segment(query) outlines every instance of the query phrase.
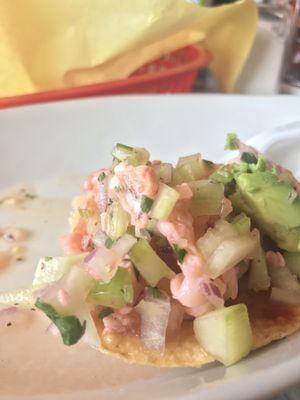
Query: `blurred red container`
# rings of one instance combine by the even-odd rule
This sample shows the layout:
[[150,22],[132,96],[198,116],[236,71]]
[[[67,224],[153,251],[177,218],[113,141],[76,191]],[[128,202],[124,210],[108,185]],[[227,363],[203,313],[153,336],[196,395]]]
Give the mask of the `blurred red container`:
[[182,93],[191,91],[199,70],[209,65],[212,60],[212,56],[209,50],[200,46],[187,46],[141,67],[126,79],[119,80],[96,84],[56,90],[25,95],[0,98],[0,108],[4,108],[36,103],[95,96],[125,94]]

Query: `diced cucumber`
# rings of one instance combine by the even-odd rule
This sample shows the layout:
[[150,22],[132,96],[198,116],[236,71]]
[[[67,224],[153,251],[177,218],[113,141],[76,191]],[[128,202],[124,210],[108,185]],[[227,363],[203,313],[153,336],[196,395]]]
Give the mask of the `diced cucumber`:
[[155,165],[153,166],[154,172],[155,170],[157,177],[158,175],[159,180],[166,184],[170,184],[172,181],[173,169],[172,164],[168,163],[160,163],[162,164]]
[[115,309],[119,309],[123,307],[127,304],[133,303],[134,293],[131,276],[131,271],[128,269],[119,267],[116,273],[109,283],[101,282],[97,282],[90,292],[89,294],[89,298],[91,301],[95,301],[99,304],[107,307],[111,307]]
[[192,155],[188,156],[179,158],[178,162],[173,174],[173,185],[181,184],[181,183],[194,181],[203,178],[205,175],[206,168],[199,153]]
[[213,280],[252,254],[258,245],[258,237],[253,233],[246,235],[241,235],[233,228],[231,224],[226,221],[221,220],[216,223],[214,228],[209,229],[197,242],[197,246],[199,250],[203,255],[206,261],[206,272]]
[[250,236],[241,236],[226,240],[216,249],[212,255],[209,260],[209,265],[207,269],[207,273],[213,280],[225,272],[232,267],[238,264],[242,260],[249,256],[254,251],[257,244],[257,240],[255,237],[248,235]]
[[109,207],[106,216],[105,224],[105,228],[106,233],[112,240],[116,240],[126,233],[130,220],[129,214],[122,208],[121,204],[117,202],[113,202]]
[[248,274],[248,289],[256,291],[267,290],[270,286],[270,277],[268,273],[268,270],[264,251],[260,248],[259,257],[252,260]]
[[224,185],[220,183],[214,183],[207,180],[199,180],[201,181],[190,182],[189,185],[193,192],[193,196],[190,203],[190,210],[193,216],[213,215],[217,215],[221,212],[222,206],[222,201],[224,197]]
[[287,267],[274,267],[270,266],[268,269],[271,280],[272,286],[278,288],[283,289],[291,293],[296,293],[300,295],[300,285],[295,275],[293,275]]
[[239,304],[216,310],[199,317],[194,320],[194,329],[195,335],[199,343],[204,349],[218,360],[227,366],[232,364],[238,361],[249,353],[252,347],[253,340],[252,337],[252,332],[250,324],[246,305],[242,304]]
[[231,221],[232,226],[237,230],[239,234],[243,234],[242,235],[250,233],[251,221],[250,219],[246,214],[242,213],[233,218]]
[[271,291],[270,300],[278,302],[287,304],[289,305],[300,306],[300,294],[296,294],[291,292],[290,291],[275,287],[272,287]]
[[74,254],[56,257],[44,257],[39,260],[34,276],[32,284],[35,285],[40,285],[49,283],[57,280],[61,278],[72,266],[81,264],[87,253],[80,253],[78,254]]
[[286,266],[289,270],[299,278],[300,278],[300,253],[292,252],[285,252],[284,255]]
[[149,160],[150,155],[148,151],[146,149],[142,148],[135,148],[118,143],[115,147],[112,152],[113,157],[120,161],[125,161],[129,164],[135,166],[142,165],[146,164]]
[[129,254],[131,260],[141,275],[147,282],[149,284],[154,287],[162,278],[166,278],[171,279],[176,275],[167,265],[156,253],[145,239],[139,239],[137,243],[134,245]]
[[150,211],[150,217],[159,220],[166,220],[171,213],[179,197],[179,193],[174,189],[162,183],[159,184],[159,189],[154,202]]

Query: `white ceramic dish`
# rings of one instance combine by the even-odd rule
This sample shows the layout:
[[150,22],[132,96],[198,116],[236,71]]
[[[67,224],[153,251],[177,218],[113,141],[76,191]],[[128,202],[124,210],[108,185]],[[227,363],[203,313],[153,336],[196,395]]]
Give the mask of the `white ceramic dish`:
[[[193,95],[186,96],[119,97],[65,102],[0,111],[0,147],[1,151],[0,166],[0,189],[25,181],[38,181],[38,192],[49,197],[59,196],[63,202],[73,193],[79,190],[76,181],[56,180],[61,176],[83,174],[108,163],[110,150],[115,142],[120,142],[148,147],[154,157],[174,161],[178,155],[199,151],[207,158],[218,159],[222,158],[225,133],[236,131],[243,140],[279,125],[299,120],[300,98],[288,96],[267,97],[217,96]],[[241,362],[226,369],[217,363],[200,369],[161,370],[159,376],[121,386],[113,385],[101,390],[72,391],[61,396],[48,393],[37,397],[44,399],[80,399],[85,397],[91,399],[136,399],[153,400],[178,399],[193,400],[202,398],[208,400],[263,399],[299,382],[300,355],[300,332],[282,341],[255,352]],[[58,219],[62,222],[48,225],[48,233],[41,229],[42,217],[34,223],[41,233],[37,239],[31,241],[30,254],[22,268],[13,267],[0,275],[0,290],[28,284],[38,256],[58,252],[58,247],[55,238],[66,229],[67,207]],[[288,142],[282,141],[280,147],[273,145],[270,151],[278,160],[288,160],[290,168],[299,168],[299,137]],[[15,399],[19,397],[0,395],[0,399]],[[286,157],[293,148],[293,158]],[[21,398],[33,398],[28,395]],[[7,223],[2,219],[1,224]],[[127,368],[125,363],[122,368]]]

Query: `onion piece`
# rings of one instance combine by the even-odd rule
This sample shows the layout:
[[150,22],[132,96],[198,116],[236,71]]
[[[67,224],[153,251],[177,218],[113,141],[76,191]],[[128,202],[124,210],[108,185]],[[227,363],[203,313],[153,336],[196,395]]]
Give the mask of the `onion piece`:
[[92,252],[85,258],[84,263],[84,269],[94,278],[98,280],[100,279],[105,282],[107,282],[111,280],[115,273],[117,268],[121,262],[123,257],[127,254],[134,244],[136,243],[137,239],[132,236],[128,234],[125,234],[113,245],[111,249],[108,249],[104,246],[100,247]]
[[171,310],[170,299],[164,292],[160,291],[160,297],[157,298],[153,296],[149,290],[146,290],[144,299],[134,308],[139,313],[141,320],[141,326],[140,337],[143,344],[146,348],[163,353],[164,352],[166,333],[169,319],[169,315]]

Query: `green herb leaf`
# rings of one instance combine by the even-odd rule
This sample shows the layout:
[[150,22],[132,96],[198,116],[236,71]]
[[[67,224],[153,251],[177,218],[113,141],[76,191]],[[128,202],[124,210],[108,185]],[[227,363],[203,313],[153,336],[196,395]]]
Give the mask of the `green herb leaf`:
[[252,153],[247,152],[243,152],[241,156],[241,161],[242,161],[249,164],[256,164],[258,161],[257,157]]
[[53,306],[42,301],[38,298],[35,303],[35,306],[45,313],[50,320],[56,325],[59,330],[63,340],[63,343],[68,346],[77,343],[84,333],[86,328],[86,321],[84,321],[82,325],[79,320],[76,316],[72,315],[66,316],[62,316],[57,312]]
[[106,176],[106,175],[103,171],[98,177],[98,181],[101,182],[103,182],[105,180]]
[[109,249],[113,247],[112,246],[116,243],[116,240],[114,240],[109,237],[108,237],[105,242],[105,247]]
[[114,312],[111,308],[107,307],[105,308],[104,308],[99,312],[98,316],[101,320],[102,319],[108,316]]
[[91,217],[92,216],[92,212],[91,211],[87,209],[80,208],[78,209],[79,213],[79,214],[81,218],[85,218],[86,219]]
[[150,198],[144,195],[142,195],[141,200],[140,207],[141,205],[141,210],[146,213],[149,212],[153,203],[153,200]]
[[150,292],[154,299],[155,298],[159,298],[161,297],[161,293],[159,289],[156,287],[149,287]]
[[179,247],[178,245],[174,244],[173,247],[176,255],[179,262],[182,263],[184,258],[187,253],[187,251],[186,250]]
[[236,134],[234,133],[229,133],[228,132],[225,146],[225,150],[234,150],[238,149],[238,146],[239,140]]
[[45,255],[44,260],[47,262],[53,259],[54,258],[50,256],[46,256]]

